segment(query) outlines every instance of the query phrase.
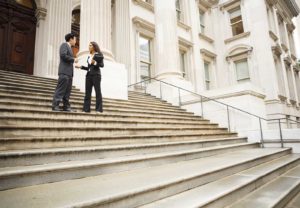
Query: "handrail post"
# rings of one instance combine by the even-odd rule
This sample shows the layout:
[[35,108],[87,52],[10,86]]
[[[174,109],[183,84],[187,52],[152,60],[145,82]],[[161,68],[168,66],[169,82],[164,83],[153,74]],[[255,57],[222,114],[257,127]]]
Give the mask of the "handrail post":
[[228,132],[230,132],[230,120],[229,111],[229,107],[227,104],[227,113],[228,127]]
[[162,99],[162,90],[161,85],[162,85],[161,81],[159,81],[160,85],[160,99]]
[[201,113],[202,119],[204,115],[203,104],[203,98],[204,97],[200,96],[201,100]]
[[259,117],[260,133],[261,137],[261,142],[262,148],[264,148],[264,144],[263,133],[262,129],[261,118]]
[[179,100],[179,106],[181,106],[181,101],[180,88],[178,88]]
[[279,129],[280,135],[281,147],[283,148],[284,147],[283,143],[283,139],[281,125],[281,119],[278,119],[279,123]]
[[145,80],[144,85],[145,83],[145,88],[144,92],[146,95],[147,82]]

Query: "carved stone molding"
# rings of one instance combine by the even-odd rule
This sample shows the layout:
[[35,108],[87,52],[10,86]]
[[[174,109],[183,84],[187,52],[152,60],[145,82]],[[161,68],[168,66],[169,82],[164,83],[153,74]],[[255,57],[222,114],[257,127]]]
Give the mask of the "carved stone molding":
[[213,59],[214,59],[218,56],[216,54],[206,49],[202,48],[201,50],[200,48],[200,53],[203,55]]
[[154,12],[154,9],[153,4],[140,0],[132,0],[134,3],[150,11]]
[[269,36],[276,42],[278,39],[277,35],[272,31],[270,30],[269,32]]
[[154,33],[155,31],[155,25],[141,18],[136,16],[136,18],[135,16],[132,20],[134,24],[135,24],[137,28],[142,28]]
[[238,35],[234,36],[231,38],[224,40],[225,44],[227,44],[236,40],[250,36],[251,33],[249,32],[244,32],[246,33],[242,33]]
[[213,43],[215,41],[213,39],[209,37],[202,33],[199,33],[199,37],[204,40],[210,43]]
[[280,46],[278,45],[280,44],[276,44],[276,46],[272,46],[272,50],[273,52],[276,56],[280,56],[282,54],[282,50]]

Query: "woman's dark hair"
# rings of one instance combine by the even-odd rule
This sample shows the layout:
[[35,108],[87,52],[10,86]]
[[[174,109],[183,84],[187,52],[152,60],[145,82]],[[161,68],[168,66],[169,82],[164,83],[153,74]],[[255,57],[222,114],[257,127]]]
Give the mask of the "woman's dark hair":
[[75,34],[71,33],[69,33],[65,35],[65,38],[66,42],[69,42],[69,40],[74,38],[75,36]]
[[101,51],[99,45],[95,42],[94,41],[90,42],[92,45],[95,51],[95,52],[100,53],[101,53]]

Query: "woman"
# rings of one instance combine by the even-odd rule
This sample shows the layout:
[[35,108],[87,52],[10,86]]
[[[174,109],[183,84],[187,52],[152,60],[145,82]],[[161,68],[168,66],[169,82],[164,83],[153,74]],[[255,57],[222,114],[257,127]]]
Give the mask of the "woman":
[[96,94],[96,113],[100,113],[103,112],[102,101],[101,86],[100,88],[101,74],[100,67],[104,67],[103,59],[103,55],[97,43],[95,42],[90,42],[89,46],[89,50],[90,54],[87,59],[87,67],[85,66],[76,65],[75,67],[80,69],[87,70],[86,78],[85,93],[84,103],[83,110],[85,112],[90,112],[91,98],[92,88],[94,87]]

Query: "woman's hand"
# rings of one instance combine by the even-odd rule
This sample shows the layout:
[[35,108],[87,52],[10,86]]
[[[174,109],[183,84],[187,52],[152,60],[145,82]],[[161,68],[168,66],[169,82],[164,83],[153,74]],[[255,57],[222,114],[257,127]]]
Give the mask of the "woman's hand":
[[95,60],[93,59],[92,58],[91,64],[94,65],[95,64]]
[[75,68],[81,68],[81,65],[78,63],[76,63],[75,66]]

